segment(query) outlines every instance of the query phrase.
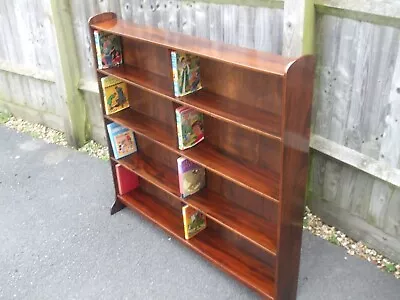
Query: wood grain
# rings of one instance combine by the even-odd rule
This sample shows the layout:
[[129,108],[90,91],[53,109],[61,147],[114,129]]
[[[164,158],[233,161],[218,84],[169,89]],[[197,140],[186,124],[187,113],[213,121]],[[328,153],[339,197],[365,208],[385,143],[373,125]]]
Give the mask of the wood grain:
[[240,235],[252,243],[273,255],[276,255],[276,235],[277,229],[275,224],[245,210],[235,203],[208,189],[204,188],[201,192],[184,199],[180,197],[178,175],[176,171],[139,153],[135,153],[127,157],[114,161],[119,163],[147,181],[156,186],[185,204],[189,204],[195,208],[205,213],[207,216],[228,229]]
[[177,149],[175,133],[170,131],[161,123],[137,112],[127,109],[120,112],[104,117],[131,129],[138,134],[148,138],[162,146],[178,154],[187,158],[213,172],[241,186],[259,194],[267,199],[278,202],[279,196],[279,176],[274,171],[242,163],[240,160],[231,158],[217,151],[206,142],[206,140],[192,148],[182,151]]
[[212,262],[220,268],[256,290],[268,299],[274,299],[274,281],[273,270],[267,265],[249,255],[237,250],[237,248],[228,241],[221,239],[218,234],[211,229],[207,229],[190,240],[185,240],[183,230],[181,217],[176,210],[171,209],[160,201],[138,189],[130,193],[119,197],[125,205],[141,214],[151,221],[158,225],[185,245],[194,250]]
[[255,71],[264,72],[273,75],[282,76],[285,74],[286,66],[294,60],[276,55],[249,49],[235,47],[221,43],[211,41],[206,39],[196,38],[178,33],[167,32],[154,28],[143,26],[135,25],[129,22],[122,20],[115,19],[91,24],[92,28],[117,34],[129,38],[158,45],[170,49],[175,49],[180,51],[189,52],[199,56],[239,66]]
[[308,161],[312,92],[313,94],[313,81],[308,80],[314,76],[315,59],[311,56],[303,56],[290,66],[286,77],[283,110],[284,119],[282,127],[284,141],[281,162],[282,166],[280,187],[281,193],[278,233],[278,262],[276,270],[277,281],[276,290],[277,299],[296,299],[302,235],[302,221],[304,208],[308,170]]
[[205,88],[196,93],[184,97],[176,98],[173,94],[171,80],[167,77],[154,74],[138,68],[133,67],[126,65],[117,68],[98,70],[102,74],[114,76],[126,82],[139,88],[173,102],[192,107],[206,114],[249,130],[273,139],[280,140],[280,116],[270,112],[263,110],[232,100],[209,91]]

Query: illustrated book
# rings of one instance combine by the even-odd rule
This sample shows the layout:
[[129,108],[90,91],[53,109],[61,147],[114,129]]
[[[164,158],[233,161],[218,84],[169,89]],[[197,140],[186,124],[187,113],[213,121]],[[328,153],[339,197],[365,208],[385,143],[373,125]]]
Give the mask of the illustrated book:
[[184,227],[185,239],[189,239],[196,235],[198,233],[206,228],[206,216],[201,212],[188,205],[182,207],[182,211]]
[[127,84],[124,82],[112,76],[101,77],[101,83],[103,91],[104,99],[104,105],[106,114],[109,115],[117,112],[129,107]]
[[205,177],[205,169],[202,167],[183,157],[179,157],[177,160],[178,168],[178,172],[180,193],[183,198],[187,197],[195,193],[200,190],[204,187],[206,182]]
[[95,43],[96,53],[98,64],[99,69],[104,69],[113,67],[122,64],[123,60],[122,55],[121,38],[118,36],[113,34],[95,30],[94,33],[94,37]]
[[186,53],[174,51],[171,51],[172,73],[173,77],[174,91],[175,96],[178,97],[186,95],[194,92],[202,88],[201,84],[200,71],[200,57]]
[[178,146],[180,150],[184,150],[192,147],[202,141],[204,138],[203,113],[199,112],[192,108],[184,106],[176,108],[175,112],[176,116],[177,129],[178,139]]
[[134,135],[132,131],[116,123],[111,123],[107,125],[107,131],[108,131],[113,150],[114,156],[117,159],[124,157],[137,151],[136,141]]
[[118,163],[115,167],[117,179],[119,195],[123,195],[133,190],[139,186],[139,179],[137,175],[133,172],[131,171],[119,164]]

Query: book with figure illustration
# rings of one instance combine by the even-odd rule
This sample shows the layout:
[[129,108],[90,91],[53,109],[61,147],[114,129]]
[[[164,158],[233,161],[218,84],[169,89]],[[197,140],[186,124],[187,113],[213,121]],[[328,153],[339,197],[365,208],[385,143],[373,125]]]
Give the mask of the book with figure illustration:
[[126,128],[116,123],[111,123],[107,125],[107,128],[115,159],[118,159],[124,157],[137,151],[136,141],[132,130]]
[[178,172],[180,193],[183,198],[187,197],[195,193],[200,190],[204,187],[206,182],[205,177],[205,169],[202,167],[194,163],[188,159],[180,156],[177,160],[178,168]]
[[203,114],[192,108],[184,106],[176,108],[175,112],[176,116],[177,129],[178,139],[178,146],[180,150],[184,150],[192,147],[200,142],[204,139]]
[[185,239],[188,239],[187,240],[191,238],[206,228],[206,216],[201,211],[197,210],[192,207],[188,205],[182,207],[182,213],[183,217],[184,229]]
[[122,56],[121,37],[113,34],[96,30],[94,32],[94,37],[95,43],[96,53],[98,64],[98,69],[104,69],[109,68],[120,65],[123,61]]
[[112,76],[101,77],[101,83],[103,91],[104,99],[104,105],[106,114],[109,115],[117,112],[129,107],[127,84],[124,82]]
[[202,88],[201,84],[200,75],[200,58],[194,55],[182,52],[175,51],[171,51],[172,72],[173,78],[174,93],[176,97],[183,96],[194,92]]
[[123,195],[135,189],[139,186],[139,179],[137,175],[133,172],[119,164],[118,163],[115,167],[116,174],[118,186],[118,190],[120,195]]

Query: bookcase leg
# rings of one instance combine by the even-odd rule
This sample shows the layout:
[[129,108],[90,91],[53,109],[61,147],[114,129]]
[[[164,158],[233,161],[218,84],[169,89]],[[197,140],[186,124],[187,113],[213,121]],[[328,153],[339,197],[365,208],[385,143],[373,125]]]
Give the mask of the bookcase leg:
[[111,209],[111,215],[113,215],[118,212],[124,208],[125,208],[125,205],[118,199],[116,199]]

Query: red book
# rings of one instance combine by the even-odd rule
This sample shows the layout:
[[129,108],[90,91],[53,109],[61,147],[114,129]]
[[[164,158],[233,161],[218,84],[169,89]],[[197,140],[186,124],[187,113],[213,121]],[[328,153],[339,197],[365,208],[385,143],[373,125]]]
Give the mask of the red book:
[[121,165],[117,164],[115,168],[116,168],[116,172],[118,185],[119,194],[122,195],[127,193],[133,190],[138,187],[139,183],[139,179],[137,175],[129,170],[125,168]]

